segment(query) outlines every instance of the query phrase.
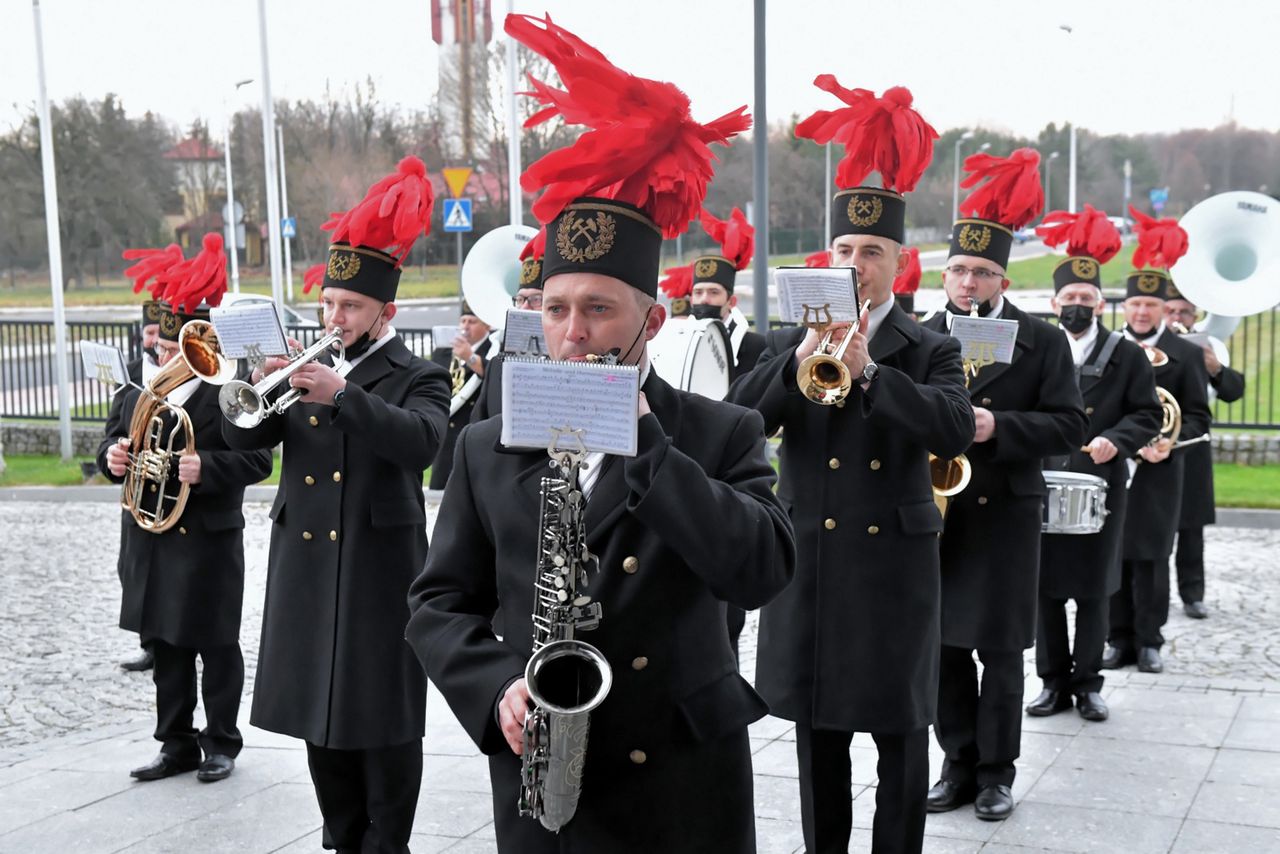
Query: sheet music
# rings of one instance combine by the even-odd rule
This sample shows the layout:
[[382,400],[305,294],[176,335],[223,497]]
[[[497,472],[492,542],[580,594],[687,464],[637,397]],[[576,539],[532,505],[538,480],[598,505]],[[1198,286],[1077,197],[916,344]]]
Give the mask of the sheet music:
[[217,334],[219,349],[227,359],[247,358],[252,353],[262,356],[275,356],[288,354],[288,348],[283,329],[274,304],[267,302],[255,302],[211,309],[210,318]]
[[[640,370],[635,366],[627,366],[555,361],[522,357],[508,357],[503,360],[502,393],[502,443],[509,447],[546,448],[555,429],[582,429],[586,451],[632,456],[637,454],[638,431],[637,420]],[[569,448],[570,442],[562,439],[559,446]]]
[[432,326],[432,349],[451,349],[455,338],[459,335],[459,327],[455,325],[445,326]]
[[[855,268],[827,268],[781,267],[773,271],[778,290],[779,313],[783,321],[798,323],[853,321],[857,319],[859,307],[856,289],[857,275]],[[812,309],[807,322],[804,314],[806,304]],[[820,318],[817,312],[825,306]]]
[[955,315],[951,322],[951,335],[961,342],[963,360],[975,362],[979,366],[996,363],[1009,364],[1012,360],[1018,329],[1018,322],[1013,320]]
[[547,354],[541,321],[541,312],[513,308],[507,311],[502,341],[501,352],[507,354],[542,356]]
[[125,358],[120,348],[90,341],[81,341],[79,345],[82,362],[86,377],[96,379],[106,385],[119,386],[127,385],[129,381]]
[[1199,332],[1189,332],[1181,336],[1182,339],[1203,349],[1211,346],[1210,341],[1210,337],[1207,333]]

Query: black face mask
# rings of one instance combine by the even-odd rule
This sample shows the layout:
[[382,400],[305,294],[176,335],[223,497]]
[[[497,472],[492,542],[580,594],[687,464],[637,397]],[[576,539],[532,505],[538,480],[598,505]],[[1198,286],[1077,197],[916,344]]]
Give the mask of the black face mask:
[[159,358],[159,353],[157,348],[154,346],[142,348],[142,352],[151,359],[154,363],[158,364]]
[[1079,335],[1091,326],[1094,320],[1094,307],[1076,304],[1063,305],[1059,317],[1061,326],[1072,334]]
[[[970,311],[962,309],[949,299],[946,304],[946,310],[951,313],[962,316],[970,316]],[[986,301],[978,304],[978,317],[986,317],[992,313],[994,306],[992,302]]]
[[[357,358],[365,353],[373,343],[373,339],[370,334],[372,330],[382,319],[382,311],[380,307],[378,316],[375,320],[361,335],[353,344],[346,348],[344,356],[346,360]],[[386,307],[384,302],[382,307]]]
[[691,315],[696,319],[702,320],[713,319],[718,320],[722,319],[722,305],[703,304],[696,304],[691,306]]

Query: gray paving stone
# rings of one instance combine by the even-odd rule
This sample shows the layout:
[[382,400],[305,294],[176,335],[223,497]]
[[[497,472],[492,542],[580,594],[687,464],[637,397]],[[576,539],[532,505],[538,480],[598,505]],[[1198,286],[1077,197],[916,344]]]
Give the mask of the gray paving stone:
[[1280,791],[1280,760],[1271,752],[1222,748],[1217,754],[1216,758],[1208,772],[1207,779],[1215,782],[1234,783],[1264,787],[1276,791]]
[[1185,816],[1195,797],[1200,781],[1193,779],[1182,779],[1150,774],[1142,775],[1054,766],[1045,772],[1026,796],[1026,801],[1060,804],[1097,810],[1107,810],[1180,817]]
[[[469,836],[493,820],[493,805],[491,797],[478,797],[474,792],[452,791],[421,792],[414,827],[415,831],[433,835],[460,838]],[[516,809],[513,803],[511,809]]]
[[[749,725],[749,733],[752,738],[761,738],[771,740],[794,733],[795,723],[771,716],[767,716]],[[794,740],[793,734],[790,740]]]
[[1158,746],[1148,742],[1095,738],[1076,738],[1062,753],[1053,766],[1054,770],[1061,769],[1099,770],[1117,774],[1131,774],[1140,775],[1156,773],[1167,777],[1198,782],[1204,779],[1218,752],[1211,748],[1162,744]]
[[1169,850],[1181,825],[1181,818],[1141,815],[1030,801],[1020,804],[1009,818],[1000,823],[992,838],[992,842],[1036,848],[1051,845],[1064,851],[1092,854],[1099,852],[1124,852],[1128,854],[1163,854]]
[[1055,733],[1024,732],[1021,739],[1020,750],[1020,757],[1016,764],[1020,768],[1026,766],[1034,766],[1047,767],[1053,763],[1073,740],[1068,736]]
[[14,850],[5,841],[5,835],[23,827],[63,812],[74,810],[129,789],[135,784],[125,774],[64,770],[46,770],[4,788],[0,803],[0,851]]
[[1153,712],[1131,712],[1113,714],[1104,726],[1088,726],[1080,732],[1081,737],[1090,738],[1138,741],[1167,744],[1215,747],[1221,746],[1233,722],[1227,718],[1199,718],[1181,715],[1165,715]]
[[777,822],[799,821],[801,816],[798,785],[797,781],[793,778],[766,776],[757,774],[753,777],[755,809],[757,820],[779,821]]
[[[1280,752],[1280,720],[1258,719],[1260,720],[1237,719],[1232,725],[1223,743],[1224,747]],[[1280,763],[1280,756],[1276,759]]]
[[1247,697],[1243,699],[1238,717],[1243,720],[1280,721],[1280,697]]
[[1200,717],[1219,717],[1232,718],[1236,716],[1246,698],[1227,694],[1210,695],[1205,692],[1170,692],[1129,688],[1119,688],[1105,698],[1112,712],[1144,711],[1168,715],[1178,715]]
[[452,854],[496,854],[497,850],[495,843],[486,840],[466,839],[457,842],[449,847],[440,850],[446,851]]
[[1219,821],[1226,819],[1235,824],[1275,828],[1280,828],[1280,805],[1274,792],[1256,786],[1210,781],[1201,786],[1190,811],[1188,818],[1209,821]]
[[[969,840],[965,840],[925,835],[923,849],[924,854],[975,854],[981,850],[985,850],[982,843]],[[868,835],[868,846],[854,849],[851,845],[851,850],[857,850],[870,851],[870,839]]]
[[998,828],[998,824],[977,819],[970,804],[949,812],[928,814],[926,820],[926,835],[933,837],[945,838],[982,843],[990,839]]
[[240,798],[171,829],[158,832],[137,843],[121,850],[121,854],[184,854],[193,850],[193,843],[195,839],[202,854],[236,854],[247,850],[270,851],[290,844],[300,836],[317,830],[322,821],[310,786],[282,783],[270,787],[249,797]]
[[1184,823],[1170,854],[1241,854],[1245,852],[1252,854],[1272,854],[1280,850],[1280,830],[1191,820]]
[[776,820],[757,817],[756,823],[757,845],[757,854],[789,854],[803,848],[803,835],[800,821]]

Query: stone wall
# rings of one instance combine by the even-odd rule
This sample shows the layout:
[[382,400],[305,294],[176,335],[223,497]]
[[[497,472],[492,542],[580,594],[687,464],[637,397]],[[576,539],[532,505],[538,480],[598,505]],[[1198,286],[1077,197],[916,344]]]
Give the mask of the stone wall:
[[[0,445],[7,456],[60,454],[60,430],[57,422],[50,422],[46,424],[2,422],[0,426]],[[102,424],[72,424],[72,442],[73,456],[95,458],[98,446],[103,436]]]

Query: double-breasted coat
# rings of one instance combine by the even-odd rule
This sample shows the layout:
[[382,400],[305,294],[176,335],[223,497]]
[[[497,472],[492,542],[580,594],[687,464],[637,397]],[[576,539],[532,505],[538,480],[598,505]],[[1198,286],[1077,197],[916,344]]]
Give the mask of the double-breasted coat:
[[783,427],[778,495],[795,525],[799,557],[795,581],[761,613],[756,683],[775,715],[826,730],[901,733],[926,728],[934,719],[939,665],[939,575],[938,536],[943,523],[932,496],[928,453],[952,457],[967,447],[974,434],[973,414],[964,390],[959,344],[919,325],[895,305],[869,341],[869,353],[881,372],[865,393],[857,384],[843,406],[823,406],[807,400],[797,387],[794,352],[808,330],[802,328],[774,331],[754,370],[734,383],[728,399],[761,411],[770,434]]
[[[1140,462],[1133,475],[1128,500],[1122,550],[1123,560],[1164,562],[1169,558],[1181,517],[1186,455],[1194,446],[1171,452],[1168,458],[1158,463]],[[1155,384],[1173,394],[1181,409],[1180,439],[1194,438],[1208,432],[1211,419],[1207,402],[1208,377],[1201,348],[1180,338],[1178,334],[1167,328],[1152,343],[1168,357],[1167,363],[1154,368]]]
[[[194,427],[196,453],[201,459],[201,483],[191,486],[188,500],[176,526],[161,534],[141,530],[126,510],[124,517],[119,565],[122,587],[120,628],[139,633],[143,641],[159,640],[178,647],[199,649],[238,643],[243,595],[243,497],[245,487],[264,479],[272,470],[271,454],[266,450],[233,450],[223,439],[217,387],[202,383],[183,405]],[[119,394],[120,402],[97,453],[99,469],[111,480],[121,484],[125,478],[111,475],[106,464],[106,450],[127,434],[141,392],[135,388]],[[176,460],[171,464],[170,493],[175,495],[179,487]],[[178,422],[171,416],[164,416],[164,436],[168,436]],[[143,507],[154,511],[154,503],[144,500],[155,493],[145,491]]]
[[[1185,458],[1184,487],[1179,530],[1201,527],[1215,523],[1216,519],[1212,448],[1208,442],[1202,442],[1179,451]],[[1224,365],[1218,375],[1208,379],[1220,402],[1229,403],[1239,400],[1244,395],[1245,385],[1244,375]]]
[[269,416],[256,428],[244,430],[227,423],[224,430],[230,445],[266,449],[282,443],[282,477],[271,511],[272,529],[266,597],[251,720],[255,726],[297,737],[319,746],[350,750],[399,745],[423,736],[426,686],[421,670],[403,636],[409,613],[404,598],[427,553],[422,476],[442,442],[449,399],[448,372],[413,355],[397,336],[364,358],[349,374],[341,408],[298,402],[282,415]]
[[[987,364],[968,384],[972,404],[993,411],[996,432],[989,441],[972,444],[965,452],[973,471],[968,488],[951,499],[941,542],[942,612],[942,644],[969,649],[1016,651],[1034,645],[1043,501],[1046,489],[1042,474],[1042,458],[1067,453],[1083,444],[1086,422],[1068,343],[1059,329],[1022,311],[1005,298],[1001,318],[1017,320],[1019,326],[1011,364]],[[923,323],[927,328],[946,333],[946,318],[940,313]]]
[[1120,549],[1127,503],[1128,461],[1158,433],[1162,412],[1156,395],[1154,375],[1146,357],[1135,343],[1120,338],[1104,366],[1097,365],[1110,333],[1099,321],[1097,338],[1083,364],[1101,368],[1101,375],[1081,374],[1079,382],[1087,419],[1086,443],[1101,435],[1117,446],[1117,456],[1100,466],[1078,448],[1066,456],[1053,457],[1045,463],[1045,470],[1067,471],[1098,476],[1108,483],[1104,529],[1096,534],[1042,534],[1040,593],[1054,599],[1099,598],[1113,594],[1120,586]]
[[[755,609],[774,597],[792,577],[795,559],[791,525],[772,491],[775,475],[765,455],[762,421],[755,412],[674,389],[652,371],[643,387],[652,414],[640,418],[637,457],[607,457],[583,510],[588,546],[600,562],[585,591],[603,607],[599,627],[577,636],[599,648],[613,668],[613,689],[591,717],[581,799],[575,816],[556,836],[516,812],[520,762],[501,735],[495,706],[509,685],[522,674],[531,652],[540,480],[548,471],[547,453],[509,450],[500,445],[501,415],[468,427],[461,435],[424,571],[413,585],[408,637],[430,677],[481,751],[490,754],[498,848],[504,852],[652,852],[755,851],[747,724],[767,714],[766,705],[738,672],[725,628],[725,602]],[[506,623],[503,638],[496,637],[490,621],[500,607]]]

